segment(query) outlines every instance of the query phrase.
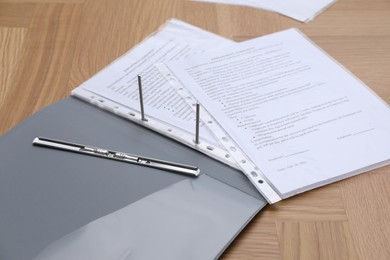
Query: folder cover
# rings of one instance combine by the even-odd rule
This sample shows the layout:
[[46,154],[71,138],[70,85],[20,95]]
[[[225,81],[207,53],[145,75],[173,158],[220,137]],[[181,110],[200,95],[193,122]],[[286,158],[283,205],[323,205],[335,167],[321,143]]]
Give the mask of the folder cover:
[[[256,214],[266,205],[265,201],[242,173],[183,145],[77,99],[69,97],[36,113],[0,138],[0,163],[2,167],[0,175],[0,259],[154,259],[210,259],[218,257],[234,238]],[[100,147],[198,166],[202,172],[198,179],[156,169],[39,147],[30,144],[37,135]]]

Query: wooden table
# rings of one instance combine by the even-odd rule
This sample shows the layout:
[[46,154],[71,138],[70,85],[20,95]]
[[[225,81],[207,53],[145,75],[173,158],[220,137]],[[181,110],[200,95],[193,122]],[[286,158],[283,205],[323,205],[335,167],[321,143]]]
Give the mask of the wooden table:
[[[305,24],[277,14],[252,8],[175,0],[117,0],[113,1],[93,0],[0,0],[0,135],[4,133],[39,109],[69,95],[70,91],[154,31],[169,18],[174,17],[234,40],[241,41],[292,27],[298,28],[369,86],[388,103],[390,103],[390,0],[340,0],[313,21]],[[390,259],[390,167],[388,166],[343,181],[314,190],[267,207],[257,215],[225,252],[222,259]]]

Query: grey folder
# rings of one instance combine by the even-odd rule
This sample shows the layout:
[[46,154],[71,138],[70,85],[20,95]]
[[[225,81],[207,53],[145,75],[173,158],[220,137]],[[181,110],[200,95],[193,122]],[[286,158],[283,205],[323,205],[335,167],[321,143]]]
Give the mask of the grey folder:
[[[252,218],[266,205],[265,201],[242,173],[167,138],[74,98],[69,97],[36,113],[0,138],[0,259],[13,260],[34,259],[216,259]],[[38,135],[68,141],[197,166],[201,169],[201,175],[197,178],[188,177],[166,171],[62,151],[32,146],[31,141]]]

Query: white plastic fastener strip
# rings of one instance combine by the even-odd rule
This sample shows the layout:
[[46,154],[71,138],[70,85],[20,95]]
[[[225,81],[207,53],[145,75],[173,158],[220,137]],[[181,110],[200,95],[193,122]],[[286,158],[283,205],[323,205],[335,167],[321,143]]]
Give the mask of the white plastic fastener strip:
[[143,121],[141,118],[141,113],[96,94],[80,87],[79,87],[71,91],[72,96],[76,97],[100,108],[108,111],[133,122],[143,126],[165,136],[188,146],[207,155],[212,158],[228,165],[233,168],[239,169],[235,161],[230,156],[228,152],[224,148],[213,145],[202,139],[198,145],[194,141],[194,135],[174,126],[156,119],[146,114],[147,121]]
[[[265,177],[255,164],[251,161],[230,136],[208,112],[204,107],[201,107],[200,118],[207,126],[215,136],[219,142],[223,145],[230,155],[225,156],[232,158],[243,172],[249,179],[256,188],[266,199],[271,204],[276,203],[282,199],[276,190]],[[163,64],[157,64],[156,66],[164,76],[189,105],[195,110],[194,104],[199,103],[193,95],[174,77],[172,72]]]

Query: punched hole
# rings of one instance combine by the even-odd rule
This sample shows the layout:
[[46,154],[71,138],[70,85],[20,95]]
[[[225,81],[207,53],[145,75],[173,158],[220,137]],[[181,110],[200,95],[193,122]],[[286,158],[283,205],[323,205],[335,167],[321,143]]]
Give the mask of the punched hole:
[[215,150],[213,149],[215,148],[211,146],[207,146],[207,149],[211,151]]

